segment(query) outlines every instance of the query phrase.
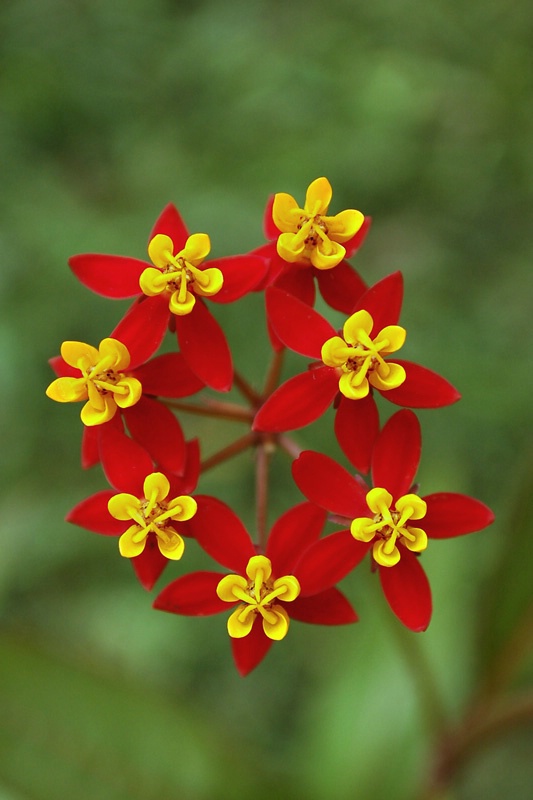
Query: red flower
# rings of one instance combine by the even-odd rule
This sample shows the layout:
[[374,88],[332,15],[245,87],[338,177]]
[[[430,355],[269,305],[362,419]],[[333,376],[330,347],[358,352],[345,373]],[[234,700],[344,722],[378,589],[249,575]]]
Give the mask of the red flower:
[[284,513],[273,526],[264,554],[258,552],[242,523],[229,507],[215,498],[199,496],[197,514],[184,526],[211,557],[234,574],[205,571],[189,574],[177,579],[164,589],[153,603],[155,608],[173,613],[197,616],[215,614],[228,609],[228,603],[234,609],[227,623],[237,670],[244,676],[261,662],[274,641],[285,638],[291,618],[310,623],[332,625],[356,622],[356,614],[344,596],[334,585],[355,566],[359,558],[348,530],[319,539],[326,513],[306,502]]
[[82,447],[82,464],[86,468],[100,461],[98,444],[102,428],[111,425],[123,429],[122,416],[133,438],[146,448],[156,464],[168,471],[182,473],[185,456],[185,441],[180,424],[172,412],[153,397],[181,398],[192,395],[203,388],[203,384],[188,366],[181,353],[163,354],[143,364],[144,348],[135,349],[135,342],[127,346],[113,337],[102,340],[98,349],[82,342],[64,342],[61,349],[62,355],[49,360],[58,377],[47,389],[48,396],[59,402],[87,401],[80,414],[85,426]]
[[144,448],[113,426],[104,426],[100,444],[102,463],[107,478],[114,490],[103,490],[81,501],[67,514],[67,521],[97,533],[110,536],[120,536],[119,545],[121,555],[130,559],[140,583],[148,590],[152,588],[169,560],[179,560],[183,553],[182,525],[196,510],[196,501],[189,496],[196,486],[199,474],[199,454],[197,441],[187,443],[184,473],[180,478],[173,474],[154,471],[154,463]]
[[312,182],[308,188],[304,207],[300,209],[292,196],[285,193],[280,193],[271,198],[266,209],[264,223],[266,237],[273,241],[253,252],[269,259],[269,271],[260,288],[273,284],[313,306],[315,299],[315,277],[320,292],[326,303],[333,308],[348,313],[366,287],[364,281],[346,260],[361,246],[370,226],[371,219],[352,209],[333,216],[326,215],[332,194],[331,184],[323,177]]
[[377,438],[372,455],[372,477],[374,488],[369,491],[362,479],[353,477],[332,459],[319,453],[306,450],[293,464],[293,476],[300,489],[307,498],[349,524],[355,547],[359,554],[372,548],[373,565],[378,569],[382,587],[390,607],[403,624],[415,631],[425,630],[430,620],[432,607],[429,583],[417,557],[427,546],[429,539],[449,538],[480,530],[492,523],[494,516],[491,510],[478,500],[461,494],[449,493],[432,494],[421,498],[411,491],[420,458],[421,446],[420,426],[416,415],[407,409],[393,414]]
[[[405,338],[405,330],[397,325],[402,302],[403,284],[401,272],[395,272],[369,288],[358,301],[340,336],[325,318],[293,296],[277,288],[269,288],[266,293],[269,320],[277,336],[290,349],[314,359],[308,370],[288,380],[268,398],[255,417],[254,430],[281,432],[306,426],[322,415],[335,399],[339,398],[335,427],[337,437],[351,461],[363,472],[368,472],[371,449],[379,430],[379,417],[373,394],[375,389],[395,404],[412,407],[436,407],[448,405],[460,399],[457,390],[443,378],[430,370],[408,361],[387,357],[400,349]],[[341,435],[344,430],[350,431],[350,438]]]
[[211,249],[207,234],[189,234],[177,209],[169,203],[160,215],[151,233],[148,250],[153,265],[134,258],[109,255],[86,254],[73,256],[68,262],[79,280],[91,289],[109,298],[138,298],[114,331],[112,336],[130,344],[143,353],[143,360],[147,360],[159,347],[168,326],[175,327],[180,349],[191,370],[208,386],[221,391],[229,390],[232,382],[232,366],[231,355],[222,329],[208,310],[202,298],[207,297],[215,302],[226,303],[232,302],[252,290],[265,274],[266,264],[264,259],[252,255],[234,256],[211,261],[208,268],[200,266]]

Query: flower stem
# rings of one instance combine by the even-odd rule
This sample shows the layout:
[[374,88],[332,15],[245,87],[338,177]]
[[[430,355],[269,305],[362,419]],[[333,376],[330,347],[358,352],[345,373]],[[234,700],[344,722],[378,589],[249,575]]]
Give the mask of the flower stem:
[[246,398],[254,409],[258,408],[261,403],[261,395],[253,389],[253,388],[239,372],[235,371],[234,374],[234,385],[245,399]]
[[201,405],[173,400],[159,400],[170,408],[195,415],[212,417],[222,419],[244,422],[249,424],[253,419],[254,413],[241,405],[204,398]]
[[280,434],[277,438],[277,443],[291,458],[293,460],[297,459],[304,449],[299,445],[289,436],[285,434]]
[[279,384],[280,375],[285,353],[285,347],[279,351],[275,351],[268,370],[263,391],[263,397],[266,399],[272,394]]
[[226,461],[250,447],[254,445],[256,438],[256,433],[249,432],[232,443],[214,454],[201,463],[201,472],[204,472]]

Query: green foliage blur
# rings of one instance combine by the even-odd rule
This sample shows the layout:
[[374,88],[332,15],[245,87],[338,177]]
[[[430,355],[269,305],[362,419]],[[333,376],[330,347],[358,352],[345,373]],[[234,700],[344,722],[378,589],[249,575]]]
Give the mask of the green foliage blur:
[[[531,286],[533,211],[533,8],[528,0],[381,0],[177,2],[165,0],[3,0],[0,9],[0,137],[2,168],[0,200],[1,514],[0,603],[0,800],[109,800],[282,798],[404,800],[424,796],[444,725],[460,721],[487,673],[504,696],[532,692],[532,665],[527,656],[532,620]],[[406,296],[402,320],[409,332],[404,356],[438,370],[462,390],[463,400],[451,408],[421,413],[424,447],[420,476],[423,492],[446,490],[473,494],[493,507],[498,520],[487,532],[431,545],[423,559],[434,590],[434,619],[425,635],[410,635],[392,618],[365,564],[343,584],[362,619],[356,627],[325,629],[297,624],[254,673],[242,680],[233,667],[223,617],[189,620],[155,612],[115,543],[62,522],[72,505],[106,485],[99,469],[84,474],[79,465],[80,408],[55,404],[43,394],[53,375],[46,362],[67,338],[97,343],[111,331],[129,303],[107,301],[82,288],[66,265],[73,253],[100,252],[144,257],[148,232],[165,203],[176,203],[191,230],[210,233],[215,257],[262,245],[262,213],[269,194],[286,190],[302,201],[308,183],[322,174],[334,185],[333,213],[352,206],[373,217],[373,230],[354,263],[370,284],[398,268],[405,272]],[[484,740],[457,768],[437,799],[531,798],[532,715]],[[236,364],[259,387],[268,355],[260,296],[214,312],[228,329]],[[202,477],[199,490],[223,498],[253,526],[253,459],[248,453]],[[273,475],[271,520],[302,497],[289,481],[289,462],[279,455]],[[343,460],[327,421],[299,432],[297,441]],[[186,434],[204,436],[209,456],[232,437],[213,423],[184,417]],[[209,565],[192,543],[182,564],[168,566],[157,589],[186,570]],[[519,655],[511,670],[505,656],[511,639]]]

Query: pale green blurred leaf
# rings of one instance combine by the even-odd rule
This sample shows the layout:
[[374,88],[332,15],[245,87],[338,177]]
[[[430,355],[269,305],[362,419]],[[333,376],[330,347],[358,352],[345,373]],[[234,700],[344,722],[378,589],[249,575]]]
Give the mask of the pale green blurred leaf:
[[246,740],[229,738],[207,718],[203,718],[170,693],[160,694],[153,686],[137,684],[119,674],[104,674],[91,664],[89,653],[87,666],[5,636],[0,641],[0,702],[2,722],[0,733],[0,781],[30,800],[55,800],[62,798],[113,800],[147,800],[165,797],[198,798],[241,798],[252,792],[256,798],[267,796],[257,786],[267,787],[268,782],[258,771],[257,755]]

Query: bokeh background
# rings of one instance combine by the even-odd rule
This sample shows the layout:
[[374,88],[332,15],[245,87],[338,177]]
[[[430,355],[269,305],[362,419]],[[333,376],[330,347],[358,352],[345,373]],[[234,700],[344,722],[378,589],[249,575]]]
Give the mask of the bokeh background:
[[[529,0],[382,0],[175,2],[171,0],[4,0],[0,8],[1,304],[0,799],[5,800],[108,800],[280,798],[530,799],[533,791],[532,598],[531,298],[533,146],[533,11]],[[114,326],[128,303],[106,301],[84,289],[66,267],[70,254],[94,251],[144,257],[148,232],[166,202],[177,204],[192,231],[209,232],[215,256],[245,251],[262,243],[262,211],[270,193],[286,190],[302,200],[309,181],[326,174],[334,186],[333,212],[352,206],[374,217],[373,229],[355,264],[368,283],[402,268],[407,286],[402,320],[409,331],[406,356],[445,374],[464,394],[458,406],[420,414],[423,430],[422,489],[469,492],[493,506],[498,520],[487,532],[431,545],[423,560],[434,590],[434,620],[425,635],[408,635],[390,614],[373,577],[361,566],[343,585],[361,615],[357,627],[329,629],[293,624],[288,638],[244,681],[232,666],[223,617],[195,620],[157,613],[112,541],[65,524],[64,515],[77,501],[106,485],[98,469],[84,474],[79,465],[79,408],[51,403],[43,393],[53,376],[46,362],[66,338],[98,343]],[[255,295],[230,308],[217,308],[241,371],[258,384],[267,359],[261,298]],[[253,525],[253,461],[247,454],[203,477],[199,490],[222,497]],[[281,454],[274,470],[271,520],[300,498]],[[329,419],[297,434],[298,442],[341,458]],[[187,434],[204,436],[208,455],[234,435],[210,422],[183,418]],[[191,543],[188,568],[207,563]],[[183,570],[170,565],[158,589]],[[287,374],[301,362],[288,359]]]

